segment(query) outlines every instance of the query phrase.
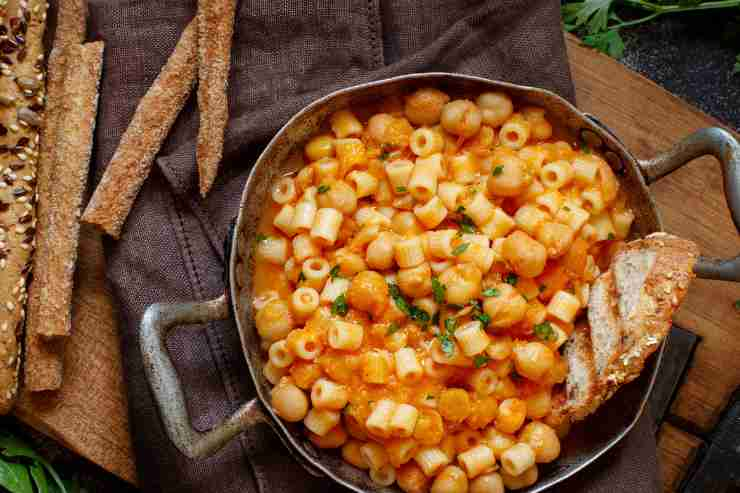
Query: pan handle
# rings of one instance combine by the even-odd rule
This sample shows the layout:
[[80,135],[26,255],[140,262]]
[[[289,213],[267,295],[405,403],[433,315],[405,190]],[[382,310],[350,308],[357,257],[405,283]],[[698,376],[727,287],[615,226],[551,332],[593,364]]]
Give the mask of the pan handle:
[[[694,159],[706,155],[713,155],[722,165],[725,197],[736,227],[740,232],[740,145],[730,133],[720,128],[712,127],[696,131],[663,153],[651,159],[638,161],[643,175],[648,184],[655,182]],[[715,259],[704,257],[699,257],[694,270],[699,278],[740,282],[740,255],[730,259]]]
[[[271,418],[257,398],[251,400],[244,404],[228,418],[207,432],[202,433],[197,431],[191,426],[182,385],[166,348],[166,339],[170,330],[182,325],[204,323],[229,318],[229,304],[225,295],[218,298],[203,302],[179,303],[170,304],[160,303],[153,304],[146,311],[141,321],[140,344],[146,375],[167,434],[172,443],[188,458],[194,459],[207,457],[213,455],[237,435],[243,432],[249,433],[256,425],[264,423],[274,427]],[[296,460],[314,476],[324,475],[291,448],[291,444],[285,442],[282,435],[277,433]]]

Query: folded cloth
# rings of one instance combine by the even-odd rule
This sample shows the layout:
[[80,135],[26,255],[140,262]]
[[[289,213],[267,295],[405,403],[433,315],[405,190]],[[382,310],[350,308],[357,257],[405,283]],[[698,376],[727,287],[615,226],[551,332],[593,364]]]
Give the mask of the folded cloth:
[[[258,450],[247,450],[244,440],[235,440],[212,458],[192,461],[180,454],[166,438],[146,380],[138,344],[138,328],[144,310],[152,303],[211,299],[223,293],[224,241],[251,166],[265,143],[290,116],[314,99],[343,86],[410,72],[435,71],[459,72],[548,88],[573,101],[575,97],[567,63],[558,0],[458,1],[414,0],[242,0],[238,6],[229,93],[230,118],[219,180],[206,200],[199,200],[195,147],[198,119],[194,96],[178,119],[134,205],[119,242],[107,241],[108,276],[120,306],[122,347],[128,390],[131,426],[141,486],[145,492],[300,492],[340,488],[306,474],[290,457],[269,428],[261,429]],[[140,100],[169,56],[182,30],[195,13],[195,0],[90,0],[90,38],[107,42],[96,139],[95,160],[96,180],[100,178]],[[193,426],[199,430],[209,429],[254,395],[233,322],[211,323],[201,331],[181,331],[172,337],[168,346],[183,381]],[[636,433],[567,486],[569,492],[656,491],[656,445],[651,432]]]

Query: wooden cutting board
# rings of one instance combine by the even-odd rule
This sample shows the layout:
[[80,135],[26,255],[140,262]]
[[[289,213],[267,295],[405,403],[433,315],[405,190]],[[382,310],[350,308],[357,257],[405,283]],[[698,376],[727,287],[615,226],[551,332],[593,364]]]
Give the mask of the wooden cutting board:
[[[83,232],[74,309],[74,333],[67,346],[64,387],[57,395],[23,396],[15,412],[19,419],[56,439],[69,448],[129,482],[136,482],[135,464],[130,441],[114,304],[104,281],[104,262],[99,236],[86,228]],[[697,350],[693,364],[670,411],[688,425],[681,428],[665,425],[659,437],[666,492],[670,491],[683,474],[699,439],[685,429],[699,433],[711,430],[732,391],[740,382],[740,366],[735,363],[740,351],[740,321],[733,302],[740,297],[740,286],[719,282],[698,281],[693,284],[686,302],[675,318],[678,324],[697,332],[703,339]],[[719,123],[608,57],[579,46],[576,39],[568,36],[568,47],[579,108],[596,116],[613,130],[639,158],[647,158],[670,146],[694,130]],[[740,249],[740,243],[723,198],[720,168],[711,158],[703,158],[688,165],[651,187],[663,215],[668,231],[697,241],[706,256],[734,256]]]

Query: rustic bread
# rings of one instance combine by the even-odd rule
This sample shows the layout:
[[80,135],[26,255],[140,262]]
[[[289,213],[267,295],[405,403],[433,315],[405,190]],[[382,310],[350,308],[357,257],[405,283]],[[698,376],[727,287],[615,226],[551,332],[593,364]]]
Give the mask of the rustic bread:
[[47,0],[33,0],[22,2],[10,0],[3,8],[3,25],[8,32],[2,41],[3,55],[0,67],[3,76],[0,79],[0,180],[0,415],[10,412],[18,393],[18,379],[20,364],[20,340],[25,315],[26,281],[33,249],[36,224],[35,210],[36,174],[41,116],[44,103],[43,38],[46,24]]
[[564,347],[564,355],[569,365],[569,372],[565,383],[564,394],[559,397],[559,404],[555,405],[554,414],[563,418],[567,417],[572,420],[580,420],[592,412],[595,400],[598,396],[599,388],[594,359],[594,351],[592,346],[589,328],[586,324],[578,324]]
[[616,297],[612,272],[608,271],[596,280],[592,286],[590,291],[587,314],[591,340],[594,351],[594,362],[597,375],[600,381],[605,375],[605,371],[620,354],[623,346],[622,335],[622,327],[619,322],[616,307],[614,301]]
[[695,243],[664,233],[655,233],[643,239],[631,242],[616,254],[610,269],[613,273],[619,320],[623,335],[623,349],[619,357],[612,361],[604,373],[602,392],[602,397],[605,401],[622,385],[635,379],[643,369],[645,361],[658,347],[669,331],[673,314],[683,300],[694,277],[693,268],[700,253]]

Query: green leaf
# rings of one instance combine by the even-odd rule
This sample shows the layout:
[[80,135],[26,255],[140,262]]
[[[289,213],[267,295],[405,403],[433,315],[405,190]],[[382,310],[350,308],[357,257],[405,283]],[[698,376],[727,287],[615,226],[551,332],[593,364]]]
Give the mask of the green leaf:
[[36,487],[36,491],[39,493],[49,493],[49,486],[43,466],[39,463],[35,463],[30,466],[30,470],[31,476]]
[[331,311],[332,315],[338,315],[343,316],[347,315],[349,308],[344,294],[340,294],[342,295],[337,296],[333,302],[331,307]]
[[331,269],[330,273],[330,277],[332,280],[337,278],[341,278],[342,277],[340,272],[341,268],[338,264]]
[[492,174],[493,176],[497,176],[501,175],[504,169],[504,167],[503,165],[499,165],[494,168]]
[[736,300],[734,304],[736,310],[740,310],[740,300]]
[[401,328],[399,324],[395,322],[392,322],[388,328],[386,334],[388,336],[389,336],[396,332]]
[[7,457],[22,457],[33,460],[34,462],[43,466],[52,477],[63,493],[67,493],[61,479],[51,464],[37,453],[24,441],[12,435],[0,431],[0,455]]
[[445,320],[445,329],[447,333],[452,334],[454,333],[457,327],[457,320],[453,318],[449,318]]
[[408,191],[407,187],[401,186],[397,186],[396,189],[397,193],[405,193]]
[[615,237],[614,233],[610,233],[612,232],[608,233],[607,239],[610,240],[614,240],[615,238]]
[[440,346],[444,354],[450,357],[454,354],[455,346],[448,333],[439,334],[438,338],[440,342]]
[[446,286],[439,281],[437,277],[432,277],[432,287],[434,299],[436,303],[440,304],[444,303],[445,296],[446,290]]
[[537,324],[534,326],[534,330],[537,337],[542,340],[545,341],[555,340],[557,337],[551,323],[546,321],[540,324]]
[[330,186],[323,184],[319,186],[317,190],[318,194],[323,194],[329,191],[330,190]]
[[462,243],[453,250],[452,253],[453,256],[458,256],[465,252],[468,248],[469,247],[469,243]]
[[484,355],[480,354],[474,357],[473,361],[475,368],[480,368],[486,365],[487,365],[490,360],[489,356]]
[[256,238],[256,242],[259,243],[268,239],[269,237],[266,235],[262,233],[257,233]]
[[507,284],[509,284],[515,287],[518,281],[518,276],[514,273],[512,272],[508,274],[507,275],[504,280]]
[[11,493],[33,493],[33,489],[27,467],[23,465],[0,460],[0,486],[6,489]]
[[571,25],[574,29],[584,26],[588,33],[597,33],[606,30],[610,14],[610,10],[613,0],[584,0],[586,1],[567,4],[560,9],[565,23]]
[[479,321],[483,324],[484,328],[487,327],[491,320],[491,318],[488,314],[480,312],[478,312],[474,314],[472,318]]
[[591,47],[603,52],[612,57],[618,59],[622,57],[624,52],[625,46],[620,34],[618,30],[614,29],[601,33],[590,34],[582,38],[582,42],[587,46]]
[[300,272],[298,277],[298,281],[299,283],[306,280],[305,274],[302,272]]
[[734,75],[740,74],[740,54],[738,54],[735,60],[736,60],[733,68],[732,73]]
[[483,296],[488,297],[498,297],[500,294],[499,290],[495,288],[487,288],[489,289],[485,289],[482,293]]

